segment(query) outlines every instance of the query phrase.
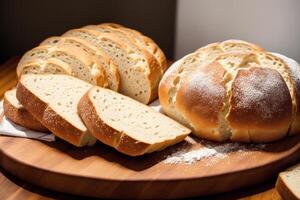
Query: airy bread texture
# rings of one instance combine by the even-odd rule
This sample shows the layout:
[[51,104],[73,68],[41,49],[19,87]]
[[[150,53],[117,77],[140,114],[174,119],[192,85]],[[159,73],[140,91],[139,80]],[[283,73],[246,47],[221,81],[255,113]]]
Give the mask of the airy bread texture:
[[159,78],[161,75],[159,68],[149,67],[156,65],[151,64],[155,60],[148,57],[147,58],[147,54],[141,53],[132,47],[133,45],[129,45],[125,43],[120,39],[112,34],[106,33],[99,33],[98,31],[87,29],[75,29],[67,32],[62,36],[70,36],[79,38],[84,40],[94,45],[98,48],[104,52],[113,60],[117,67],[121,78],[121,84],[120,93],[124,94],[137,100],[145,104],[147,104],[153,100],[157,97],[157,90]]
[[72,74],[72,70],[70,66],[64,62],[60,60],[55,58],[51,58],[43,60],[38,58],[27,62],[21,67],[23,68],[21,73],[24,74],[31,74],[29,73],[36,74],[65,74],[70,75]]
[[78,112],[85,124],[93,135],[102,142],[112,147],[125,154],[132,156],[136,156],[155,151],[158,151],[182,141],[190,132],[190,130],[164,115],[159,113],[153,109],[130,98],[107,89],[105,89],[98,87],[94,87],[88,91],[80,101],[78,105]]
[[58,74],[53,75],[51,74],[27,74],[21,76],[17,88],[16,96],[20,103],[42,124],[55,135],[64,140],[76,146],[94,145],[97,140],[91,136],[87,129],[81,120],[77,112],[77,105],[80,99],[93,85],[71,76]]
[[276,184],[276,188],[279,193],[284,199],[293,200],[299,200],[300,198],[300,186],[299,188],[300,182],[300,164],[298,164],[294,166],[279,174]]
[[103,52],[98,49],[93,45],[91,45],[85,41],[74,37],[51,37],[41,42],[40,46],[44,45],[59,46],[66,46],[72,48],[75,46],[88,54],[89,54],[90,57],[94,57],[97,61],[99,65],[99,71],[103,71],[103,69],[106,76],[107,74],[108,87],[113,90],[118,91],[120,86],[120,77],[117,69],[115,65],[107,55]]
[[287,135],[289,130],[292,135],[300,132],[295,130],[298,124],[297,117],[297,88],[293,76],[299,76],[299,74],[294,75],[288,64],[278,57],[264,51],[255,45],[243,41],[233,40],[220,43],[215,43],[199,49],[195,52],[184,57],[171,66],[164,76],[160,84],[159,92],[159,96],[161,104],[165,113],[181,122],[189,127],[193,130],[193,134],[199,137],[217,141],[222,141],[229,140],[243,142],[269,142],[277,140]]
[[139,46],[140,48],[145,50],[149,52],[151,56],[152,55],[153,55],[159,64],[161,69],[162,73],[167,69],[167,61],[165,56],[161,49],[159,47],[153,40],[146,36],[136,30],[122,26],[118,24],[110,23],[102,23],[104,24],[84,26],[86,27],[83,28],[92,29],[90,30],[104,29],[108,29],[115,30],[113,29],[120,31],[128,36],[132,40],[133,40],[135,44]]
[[48,130],[25,109],[19,102],[16,97],[16,89],[12,89],[5,92],[3,102],[3,108],[5,116],[10,120],[15,123],[26,128],[31,129],[36,131],[47,132]]
[[147,51],[147,50],[137,44],[133,38],[128,35],[126,31],[103,24],[99,24],[101,25],[93,26],[87,26],[91,29],[97,31],[100,36],[109,34],[115,38],[117,38],[120,43],[127,49],[129,53],[133,55],[136,60],[144,61],[146,63],[142,63],[137,67],[141,67],[144,68],[147,73],[151,75],[155,75],[149,79],[152,90],[154,90],[153,93],[157,93],[158,85],[163,73],[163,71],[155,56]]
[[[106,75],[104,71],[100,66],[98,62],[94,58],[88,57],[90,56],[79,47],[73,46],[74,47],[66,46],[56,46],[44,45],[35,48],[25,53],[19,62],[17,68],[17,74],[20,78],[20,76],[27,63],[31,62],[35,62],[36,59],[42,60],[46,60],[52,58],[54,58],[63,62],[69,66],[68,68],[71,70],[71,75],[79,78],[88,82],[92,84],[101,86],[106,87],[108,84]],[[43,68],[35,68],[34,73],[38,73],[38,70],[41,69],[41,73],[44,74]],[[31,72],[27,70],[27,74]]]

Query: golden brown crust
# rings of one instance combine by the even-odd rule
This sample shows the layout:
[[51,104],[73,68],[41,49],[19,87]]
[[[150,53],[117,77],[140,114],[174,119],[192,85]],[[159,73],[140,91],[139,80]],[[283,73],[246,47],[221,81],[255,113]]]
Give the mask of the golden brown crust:
[[[268,142],[280,139],[286,135],[292,119],[294,105],[292,100],[295,89],[295,97],[297,98],[297,87],[294,82],[290,88],[292,75],[282,60],[265,52],[259,46],[239,40],[228,40],[220,43],[213,43],[199,49],[195,52],[184,57],[171,66],[162,79],[159,88],[159,98],[164,111],[170,116],[193,128],[193,134],[200,137],[218,141],[229,139],[233,141],[250,142]],[[267,85],[264,89],[272,90],[270,82],[280,82],[274,92],[280,96],[281,105],[276,107],[276,113],[271,116],[268,123],[258,117],[256,112],[254,119],[248,119],[252,114],[244,113],[233,118],[237,120],[236,127],[230,127],[226,119],[226,115],[231,104],[229,100],[232,90],[231,85],[238,71],[242,69],[252,69],[254,66],[264,68],[270,76],[276,74],[276,78],[270,77],[266,78],[259,83]],[[224,80],[223,86],[226,86],[225,97],[218,105],[207,106],[218,99],[211,94],[209,98],[203,99],[202,97],[206,91],[199,89],[196,79],[208,83],[207,76],[202,77],[198,77],[197,73],[210,65],[212,69],[220,65],[226,70],[220,78]],[[274,108],[275,103],[279,103],[274,100],[275,95],[270,95],[267,99],[273,97],[272,101],[255,99],[254,102],[261,104],[268,102],[261,111]],[[205,88],[210,92],[215,91],[211,85]],[[194,60],[199,65],[194,68],[190,61]],[[240,124],[241,116],[248,118]],[[227,118],[231,120],[233,125],[232,114]],[[297,123],[292,124],[296,124],[293,128],[297,128]],[[246,88],[251,87],[250,83]],[[266,91],[260,91],[261,94]],[[276,126],[272,125],[276,122]],[[298,105],[298,99],[296,100]]]
[[48,132],[48,129],[46,128],[37,120],[23,107],[22,106],[18,107],[14,106],[4,95],[3,105],[4,115],[10,120],[19,125],[32,130],[44,132]]
[[271,53],[274,55],[280,58],[286,63],[288,71],[290,72],[291,81],[293,82],[294,90],[294,94],[296,106],[296,110],[294,118],[290,128],[289,133],[291,135],[300,134],[300,65],[296,61],[292,59],[277,53]]
[[[159,64],[155,57],[146,50],[137,45],[134,41],[133,38],[129,37],[124,31],[117,29],[113,29],[122,33],[128,39],[127,41],[133,46],[140,50],[141,53],[145,59],[148,66],[148,79],[150,83],[151,91],[149,98],[145,103],[147,104],[158,97],[158,85],[160,80],[162,76],[163,75]],[[118,43],[122,43],[125,48],[126,49],[131,48],[130,46],[125,43],[119,41],[117,34],[112,33],[110,36],[99,32],[99,35],[104,35],[108,36],[113,40]],[[97,26],[100,26],[104,28],[111,29],[111,27],[107,26],[104,25],[106,24],[101,24]]]
[[36,96],[22,84],[22,75],[17,87],[17,98],[22,105],[43,125],[55,135],[78,147],[86,144],[81,144],[82,139],[88,132],[87,130],[85,131],[80,130],[75,127],[66,120],[60,116],[53,110],[49,107],[47,103],[44,102]]
[[247,42],[242,40],[230,39],[228,40],[226,40],[220,43],[220,45],[224,47],[224,46],[229,45],[238,44],[242,45],[249,48],[247,49],[250,51],[266,51],[263,48],[256,44]]
[[230,103],[231,107],[227,116],[228,124],[233,134],[232,137],[235,141],[250,142],[264,142],[273,141],[284,137],[287,133],[290,123],[292,115],[292,106],[290,94],[285,82],[279,73],[275,70],[268,68],[263,68],[253,67],[249,69],[240,69],[238,72],[236,77],[233,82],[231,91],[232,95],[230,99]]
[[[138,45],[138,46],[146,51],[147,51],[153,56],[155,57],[155,58],[158,62],[160,66],[160,68],[162,72],[163,73],[167,68],[168,67],[166,58],[164,53],[163,52],[155,42],[150,38],[144,35],[140,32],[136,30],[129,28],[123,26],[115,23],[103,23],[96,26],[100,26],[105,27],[105,26],[117,29],[118,31],[122,31],[123,32],[134,41],[135,41],[135,38],[139,38],[143,43],[145,45],[142,45],[142,46],[137,43],[134,44]],[[149,52],[146,47],[147,45],[150,49]]]
[[122,133],[105,123],[101,119],[98,115],[94,105],[90,99],[89,94],[89,90],[81,99],[78,104],[78,112],[83,121],[93,136],[102,142],[112,147],[125,154],[132,156],[136,156],[144,154],[150,145],[136,140],[132,138],[127,135]]
[[222,140],[222,136],[218,133],[219,123],[219,115],[222,109],[226,94],[225,83],[223,77],[226,71],[219,63],[215,62],[197,69],[194,73],[194,76],[189,76],[189,80],[184,83],[179,89],[177,93],[176,100],[176,107],[181,114],[188,120],[198,136],[209,139]]
[[176,79],[181,70],[180,69],[182,65],[185,60],[186,59],[191,56],[194,56],[194,53],[190,54],[189,54],[172,64],[165,73],[161,80],[160,81],[158,90],[160,103],[165,112],[168,110],[169,110],[171,102],[169,101],[170,99],[170,93],[173,93],[172,88],[174,88],[176,83],[177,84],[180,83],[176,81]]

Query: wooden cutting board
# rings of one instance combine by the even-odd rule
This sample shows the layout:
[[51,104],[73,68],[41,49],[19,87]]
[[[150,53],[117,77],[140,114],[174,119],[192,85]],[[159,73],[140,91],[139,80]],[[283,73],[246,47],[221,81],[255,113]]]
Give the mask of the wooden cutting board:
[[[51,143],[29,139],[0,136],[0,163],[3,168],[16,176],[29,182],[49,189],[73,194],[106,198],[138,198],[142,199],[149,198],[172,198],[191,197],[223,192],[260,183],[277,176],[278,172],[297,162],[300,157],[300,135],[289,137],[276,143],[263,145],[219,144],[189,138],[184,142],[160,152],[134,158],[123,155],[111,148],[99,143],[93,147],[76,148],[60,140]],[[188,164],[184,161],[191,161],[191,155],[198,156],[197,161]],[[218,152],[209,157],[202,156],[213,151]]]

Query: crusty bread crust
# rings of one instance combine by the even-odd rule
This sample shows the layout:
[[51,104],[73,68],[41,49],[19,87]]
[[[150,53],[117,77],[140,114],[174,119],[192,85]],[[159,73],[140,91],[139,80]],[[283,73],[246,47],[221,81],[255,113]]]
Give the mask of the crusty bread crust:
[[194,128],[194,134],[200,137],[204,138],[218,141],[222,141],[226,139],[222,132],[220,134],[219,126],[220,122],[219,117],[222,110],[226,95],[225,83],[223,79],[226,71],[221,64],[214,62],[210,64],[197,69],[195,72],[194,70],[195,76],[189,76],[189,81],[184,83],[179,89],[176,98],[175,105],[179,112],[188,120],[190,125],[193,130]]
[[[221,141],[229,139],[233,141],[248,142],[269,142],[277,140],[286,136],[289,129],[291,134],[300,133],[295,131],[300,123],[296,123],[299,109],[294,109],[299,106],[297,83],[300,73],[293,76],[292,70],[287,67],[283,60],[268,53],[256,45],[241,41],[231,40],[218,43],[213,43],[199,49],[195,52],[184,57],[175,63],[169,68],[160,82],[159,91],[159,98],[164,111],[170,116],[174,118],[193,129],[193,134],[200,137],[217,141]],[[226,97],[217,104],[212,104],[219,101],[211,92],[216,91],[212,86],[208,85],[202,88],[200,86],[208,83],[208,76],[198,77],[199,83],[195,82],[195,77],[200,76],[207,67],[216,73],[219,65],[224,65],[226,73],[218,79],[225,81]],[[250,98],[244,108],[235,106],[243,103],[237,99],[241,96],[241,89],[243,84],[245,84],[245,79],[242,74],[246,69],[250,69],[251,74],[258,73],[256,80],[246,87],[243,95],[259,95],[260,99]],[[258,79],[261,81],[256,83],[257,88],[251,92],[249,88],[253,86]],[[262,74],[268,74],[270,77],[261,78]],[[255,108],[246,108],[251,105],[260,106]],[[268,121],[264,118],[262,112],[267,115]],[[218,76],[214,75],[212,80],[216,81]],[[237,85],[236,79],[241,79],[240,84]],[[208,98],[203,98],[206,94],[210,94]],[[192,65],[193,60],[199,65]],[[218,86],[224,86],[220,81]],[[265,106],[261,106],[267,102],[269,103]],[[237,49],[243,49],[241,52]]]
[[[230,101],[230,109],[227,116],[228,124],[232,132],[231,140],[246,142],[268,142],[280,139],[286,136],[290,125],[292,114],[292,106],[290,94],[285,82],[278,72],[275,70],[267,68],[251,67],[253,68],[239,70],[235,79],[233,82],[231,91],[232,95]],[[246,92],[251,95],[255,92],[258,93],[260,92],[264,94],[260,95],[256,95],[261,99],[250,99],[254,101],[249,103],[249,98],[245,98]],[[266,85],[266,81],[272,81],[277,84],[275,89],[275,87],[267,89],[269,85]],[[265,76],[270,76],[274,80],[267,80]],[[255,91],[251,91],[251,87],[255,88]],[[265,82],[260,82],[261,80],[265,80]],[[252,79],[249,79],[250,75]]]
[[43,125],[54,134],[58,137],[74,145],[79,147],[87,145],[93,145],[97,140],[91,141],[86,141],[91,143],[81,143],[86,140],[82,139],[89,133],[87,129],[85,130],[80,130],[74,126],[62,117],[55,112],[48,104],[40,99],[22,84],[22,75],[17,86],[17,98],[22,105]]
[[160,65],[161,71],[164,72],[167,68],[168,67],[166,58],[164,53],[163,52],[155,42],[150,38],[144,35],[140,32],[136,30],[122,26],[118,24],[112,23],[105,23],[101,24],[98,24],[101,26],[110,26],[108,27],[116,28],[125,32],[128,36],[129,37],[133,38],[133,40],[139,39],[140,40],[145,44],[141,46],[137,42],[136,44],[148,51],[151,54],[155,57]]
[[294,90],[294,94],[296,105],[297,105],[295,115],[289,131],[290,136],[291,135],[300,134],[300,65],[296,61],[292,59],[277,53],[271,53],[274,55],[280,58],[285,62],[288,67],[290,73],[291,81],[293,82]]
[[48,132],[48,129],[45,127],[37,120],[23,107],[22,106],[18,107],[14,106],[4,94],[3,105],[4,115],[10,120],[19,125],[32,130],[44,132]]
[[87,92],[81,99],[78,104],[78,113],[93,136],[99,140],[103,143],[112,147],[125,154],[132,156],[136,156],[144,154],[146,152],[150,145],[136,140],[130,137],[123,133],[121,133],[117,130],[102,121],[98,115],[96,110],[89,96],[89,92]]

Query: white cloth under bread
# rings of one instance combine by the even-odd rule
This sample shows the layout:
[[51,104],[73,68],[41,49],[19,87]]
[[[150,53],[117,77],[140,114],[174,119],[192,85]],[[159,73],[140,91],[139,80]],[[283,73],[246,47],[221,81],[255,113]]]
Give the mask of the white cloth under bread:
[[50,133],[46,133],[34,131],[27,129],[14,123],[8,119],[4,116],[3,115],[3,101],[1,101],[0,104],[0,136],[2,135],[18,137],[30,138],[34,138],[34,139],[46,141],[50,142],[55,141],[55,137],[54,135]]

